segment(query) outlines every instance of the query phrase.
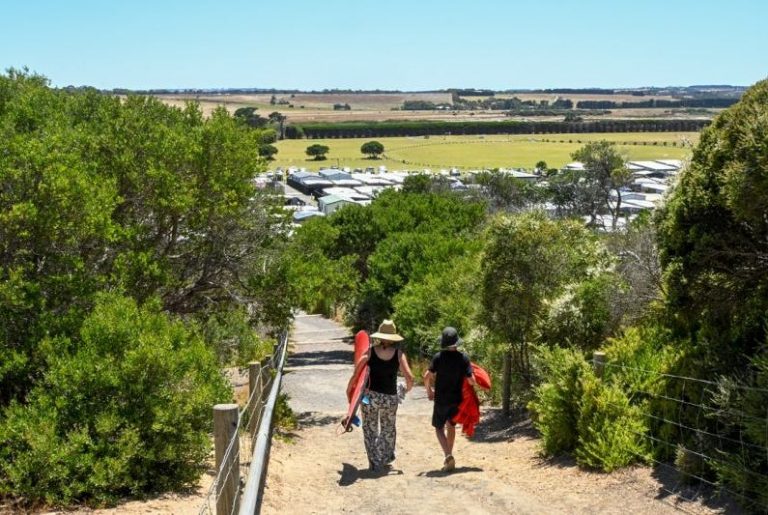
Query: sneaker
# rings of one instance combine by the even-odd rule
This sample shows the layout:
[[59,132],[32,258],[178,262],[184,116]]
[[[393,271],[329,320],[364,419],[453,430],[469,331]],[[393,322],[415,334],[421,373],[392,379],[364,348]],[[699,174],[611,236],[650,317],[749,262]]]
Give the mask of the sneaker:
[[445,458],[443,467],[442,467],[441,471],[445,472],[449,472],[454,470],[455,468],[455,461],[454,456],[450,455]]

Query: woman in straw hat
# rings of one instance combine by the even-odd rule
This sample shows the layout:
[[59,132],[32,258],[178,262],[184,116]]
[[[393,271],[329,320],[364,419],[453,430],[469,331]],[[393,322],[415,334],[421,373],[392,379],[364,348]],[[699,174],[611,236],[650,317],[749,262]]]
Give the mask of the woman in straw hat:
[[397,344],[404,339],[397,332],[394,322],[390,320],[384,320],[380,325],[377,332],[371,334],[372,346],[356,365],[355,370],[348,386],[348,391],[354,387],[355,379],[367,363],[369,367],[369,382],[366,394],[367,399],[362,402],[362,412],[364,441],[370,470],[382,469],[395,459],[396,428],[396,415],[398,406],[397,377],[398,369],[402,372],[406,382],[406,393],[413,388],[413,376],[404,353]]

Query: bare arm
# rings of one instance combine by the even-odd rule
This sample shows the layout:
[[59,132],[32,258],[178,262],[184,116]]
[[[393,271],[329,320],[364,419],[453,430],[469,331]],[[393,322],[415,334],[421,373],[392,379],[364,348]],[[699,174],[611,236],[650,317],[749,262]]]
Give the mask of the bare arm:
[[410,392],[413,387],[414,382],[414,378],[411,370],[408,363],[407,358],[404,352],[400,352],[400,360],[399,358],[400,365],[400,369],[406,381],[406,391]]
[[356,364],[352,375],[348,383],[346,392],[347,394],[348,400],[350,400],[353,392],[356,381],[365,365],[368,364],[369,356],[366,352],[360,359]]
[[424,384],[429,400],[434,400],[434,390],[432,386],[434,381],[435,374],[427,370],[424,375],[423,380],[424,378]]

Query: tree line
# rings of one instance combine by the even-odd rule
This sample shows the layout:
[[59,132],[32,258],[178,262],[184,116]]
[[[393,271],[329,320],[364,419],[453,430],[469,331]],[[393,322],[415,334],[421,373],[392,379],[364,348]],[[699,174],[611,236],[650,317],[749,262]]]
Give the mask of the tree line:
[[653,99],[630,102],[624,101],[620,102],[603,100],[599,101],[577,101],[576,107],[582,109],[617,109],[640,108],[726,108],[731,106],[738,102],[739,98],[685,98],[677,100]]
[[314,123],[290,124],[285,129],[285,137],[289,139],[359,138],[437,135],[516,134],[601,133],[624,132],[696,132],[710,124],[709,120],[652,119],[654,120],[602,120],[567,122],[545,121],[408,121],[364,122]]

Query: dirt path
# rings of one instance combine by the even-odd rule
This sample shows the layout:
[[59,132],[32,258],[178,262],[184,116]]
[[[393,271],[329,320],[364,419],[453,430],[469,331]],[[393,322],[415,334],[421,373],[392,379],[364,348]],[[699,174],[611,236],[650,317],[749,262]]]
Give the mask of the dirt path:
[[539,457],[537,437],[529,422],[504,419],[496,410],[487,410],[474,439],[457,437],[456,448],[457,470],[449,475],[440,472],[442,457],[430,423],[431,406],[422,387],[415,388],[401,406],[398,415],[397,459],[392,469],[380,474],[369,472],[360,429],[337,437],[336,430],[346,407],[344,388],[351,372],[352,347],[349,332],[332,322],[315,316],[297,317],[283,390],[291,396],[290,405],[299,418],[300,427],[288,440],[274,439],[262,507],[263,514],[353,512],[357,514],[436,513],[508,514],[625,513],[641,514],[677,513],[676,506],[693,513],[717,513],[712,509],[659,494],[674,486],[654,477],[651,468],[641,467],[609,475],[584,471],[568,460],[546,460]]

